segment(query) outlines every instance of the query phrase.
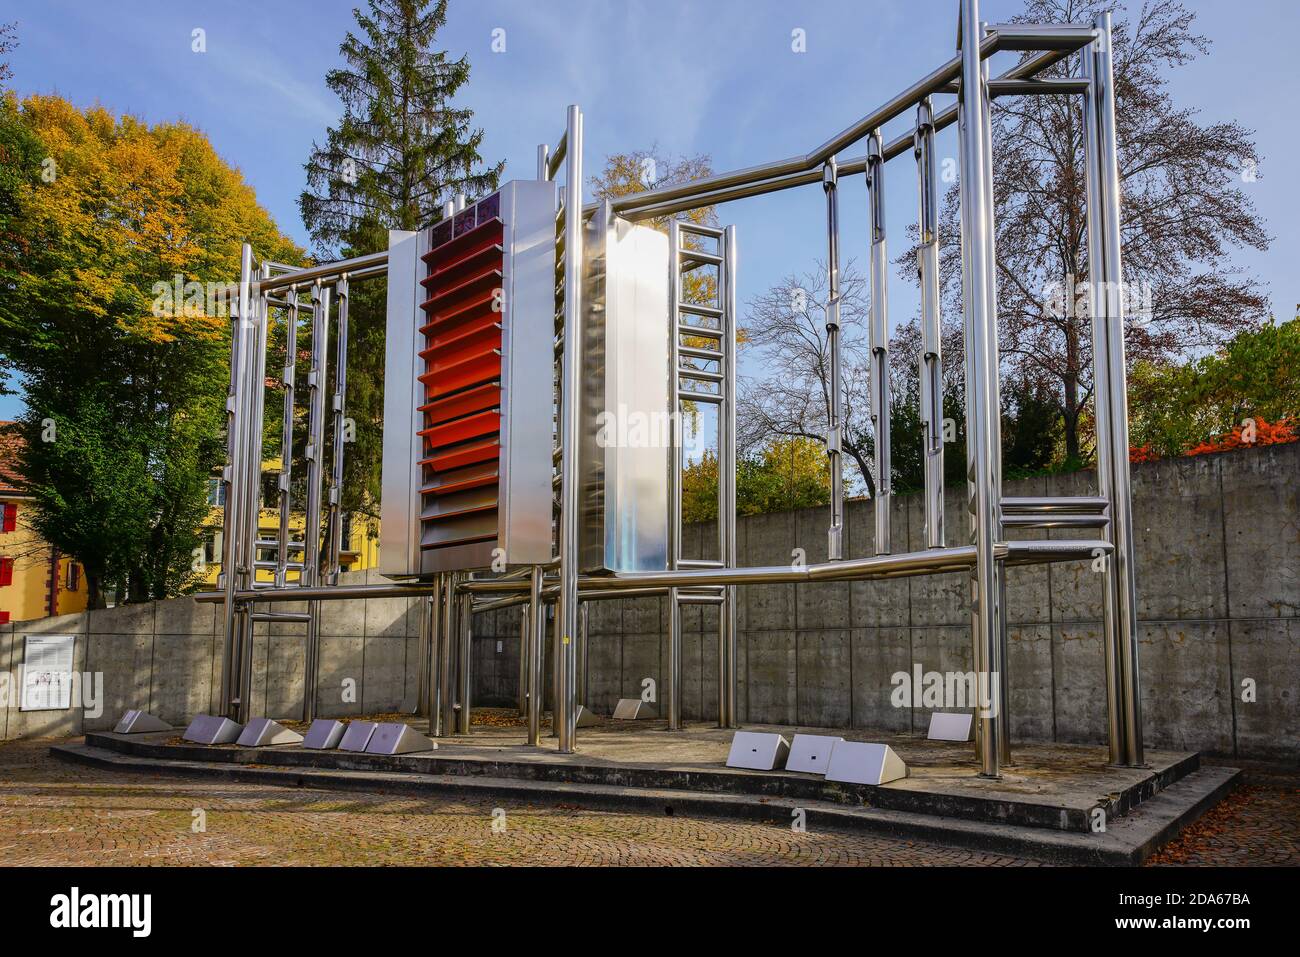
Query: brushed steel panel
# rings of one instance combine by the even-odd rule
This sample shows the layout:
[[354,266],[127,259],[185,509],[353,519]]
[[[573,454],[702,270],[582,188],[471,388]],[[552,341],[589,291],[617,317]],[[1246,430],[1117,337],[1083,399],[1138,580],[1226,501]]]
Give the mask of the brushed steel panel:
[[669,429],[669,369],[668,238],[656,230],[615,218],[607,223],[598,213],[588,227],[586,273],[586,329],[583,410],[583,442],[578,455],[583,480],[581,501],[582,567],[588,573],[663,570],[667,568]]
[[388,576],[410,575],[420,568],[419,540],[420,474],[421,441],[416,433],[423,426],[417,407],[422,403],[422,390],[417,378],[421,368],[418,328],[421,324],[419,276],[421,233],[391,230],[389,236],[383,440],[382,444],[379,571]]

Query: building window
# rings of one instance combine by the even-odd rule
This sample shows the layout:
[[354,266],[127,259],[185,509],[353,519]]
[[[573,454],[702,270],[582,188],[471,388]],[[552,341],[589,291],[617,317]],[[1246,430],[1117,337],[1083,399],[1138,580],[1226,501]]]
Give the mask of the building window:
[[67,565],[66,586],[66,590],[72,592],[78,591],[81,577],[81,568],[78,562],[72,561]]
[[2,515],[0,515],[0,532],[11,532],[16,529],[17,503],[4,503],[3,508]]
[[208,505],[215,507],[223,507],[225,504],[225,485],[222,479],[216,478],[210,478],[208,486]]
[[204,560],[208,565],[221,561],[222,543],[222,532],[215,532],[205,538],[203,548]]
[[0,624],[5,624],[9,623],[11,613],[7,611],[0,611]]
[[0,557],[0,586],[8,586],[12,584],[14,561],[13,557]]

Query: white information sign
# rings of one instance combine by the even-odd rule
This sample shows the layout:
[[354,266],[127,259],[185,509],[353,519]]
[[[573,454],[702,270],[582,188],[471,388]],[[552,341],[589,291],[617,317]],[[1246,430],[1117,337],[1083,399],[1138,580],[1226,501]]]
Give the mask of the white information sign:
[[22,686],[21,711],[66,710],[72,707],[72,688],[74,668],[74,635],[28,635],[25,639]]

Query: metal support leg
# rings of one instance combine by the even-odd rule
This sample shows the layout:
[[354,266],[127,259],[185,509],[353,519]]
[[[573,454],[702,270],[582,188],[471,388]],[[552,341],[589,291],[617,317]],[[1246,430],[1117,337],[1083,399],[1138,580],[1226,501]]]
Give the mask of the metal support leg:
[[224,495],[221,586],[225,594],[221,681],[218,708],[222,716],[235,718],[234,701],[238,694],[239,654],[238,610],[234,597],[241,584],[237,570],[239,559],[239,543],[243,540],[241,510],[244,476],[244,445],[242,437],[247,415],[245,395],[246,367],[251,329],[249,321],[252,277],[252,252],[250,244],[244,243],[241,250],[241,269],[238,301],[231,325],[232,344],[230,377],[227,401],[227,461],[222,480]]
[[918,371],[920,388],[919,401],[923,435],[924,489],[924,532],[927,548],[944,548],[944,468],[942,338],[939,275],[938,194],[934,156],[934,123],[931,103],[928,97],[918,105],[914,145],[918,179],[918,240],[917,257],[918,277],[921,294],[921,326],[922,340]]
[[442,606],[443,597],[442,580],[443,576],[441,572],[435,579],[437,583],[435,593],[427,599],[425,611],[428,622],[428,634],[425,682],[425,709],[429,719],[429,732],[432,737],[440,735],[441,710],[441,701],[440,648],[444,641]]
[[[726,450],[725,469],[720,481],[724,502],[719,520],[722,539],[722,560],[728,568],[739,567],[736,534],[736,398],[737,366],[736,355],[738,251],[735,226],[727,226],[724,231],[724,287],[723,291],[725,368],[727,373],[724,389],[726,422],[723,443]],[[719,691],[720,725],[725,728],[737,727],[736,698],[737,684],[737,588],[729,585],[724,592],[726,600],[720,608]]]
[[[996,334],[996,307],[990,279],[994,262],[992,193],[983,105],[987,95],[980,53],[980,26],[978,0],[961,0],[961,81],[959,99],[962,210],[963,296],[966,329],[968,485],[972,540],[977,552],[972,581],[972,622],[976,670],[985,688],[993,688],[1002,675],[998,570],[995,551],[998,536],[1000,491],[996,481],[1000,439],[998,415],[994,402],[996,366],[992,365],[988,339]],[[982,776],[999,777],[1001,748],[999,723],[993,709],[980,710],[978,748]]]
[[1111,764],[1136,767],[1144,765],[1138,650],[1128,440],[1120,221],[1120,191],[1115,124],[1110,14],[1106,13],[1093,22],[1100,35],[1083,53],[1084,74],[1090,81],[1085,100],[1085,159],[1091,307],[1094,348],[1094,399],[1098,436],[1097,447],[1099,491],[1110,503],[1110,521],[1104,533],[1115,549],[1102,568],[1108,727]]
[[455,696],[455,658],[457,607],[455,587],[459,577],[454,573],[444,573],[441,577],[442,597],[441,601],[442,623],[438,653],[439,698],[441,714],[437,734],[443,736],[454,734],[456,727]]
[[[257,537],[260,513],[262,446],[268,313],[265,293],[257,291],[250,297],[252,327],[248,339],[253,351],[248,357],[247,368],[248,372],[245,441],[245,479],[242,510],[240,560],[237,572],[240,578],[250,589],[256,583]],[[252,717],[251,704],[254,632],[251,603],[243,603],[240,610],[240,657],[237,716],[236,720],[242,724]],[[264,263],[259,270],[260,279],[269,276],[269,269]]]
[[542,706],[546,618],[542,595],[544,567],[536,564],[532,569],[529,597],[526,616],[528,623],[526,704],[527,702],[527,744],[539,747]]
[[573,753],[576,748],[576,649],[574,641],[578,628],[579,521],[578,508],[580,490],[576,455],[582,438],[581,422],[583,317],[582,312],[583,210],[582,195],[583,120],[579,107],[569,106],[567,121],[566,195],[564,233],[565,243],[563,377],[561,420],[562,443],[560,536],[559,534],[560,586],[557,614],[557,642],[555,652],[556,689],[555,718],[560,753]]
[[891,405],[887,287],[889,263],[887,258],[883,172],[884,168],[883,145],[880,129],[875,129],[869,134],[867,142],[867,181],[871,230],[871,284],[869,330],[871,416],[875,432],[874,456],[876,493],[873,509],[875,522],[875,554],[882,555],[891,553],[890,511],[892,488],[892,468],[890,450]]
[[827,202],[828,300],[825,324],[830,366],[830,380],[827,437],[826,443],[831,476],[831,512],[828,533],[828,560],[837,561],[843,559],[843,526],[844,504],[842,441],[842,360],[840,338],[840,318],[837,168],[835,158],[831,157],[824,165],[822,182]]
[[471,609],[472,595],[465,594],[457,597],[459,605],[456,636],[459,642],[457,676],[457,713],[456,730],[458,734],[467,735],[471,731],[472,691],[472,619]]

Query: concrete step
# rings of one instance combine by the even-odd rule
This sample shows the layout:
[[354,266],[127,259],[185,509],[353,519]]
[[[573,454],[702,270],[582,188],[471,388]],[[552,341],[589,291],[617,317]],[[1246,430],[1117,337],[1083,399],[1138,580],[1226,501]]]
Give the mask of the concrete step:
[[788,825],[797,809],[803,810],[808,828],[852,828],[894,837],[1028,857],[1059,864],[1134,865],[1141,863],[1231,790],[1241,772],[1236,768],[1210,767],[1193,772],[1149,799],[1099,833],[1081,833],[974,821],[874,807],[849,807],[831,802],[750,795],[477,776],[367,770],[270,767],[130,755],[85,743],[53,745],[50,753],[57,758],[93,767],[137,773],[165,774],[277,786],[365,790],[497,800],[569,804],[588,808],[736,818]]

